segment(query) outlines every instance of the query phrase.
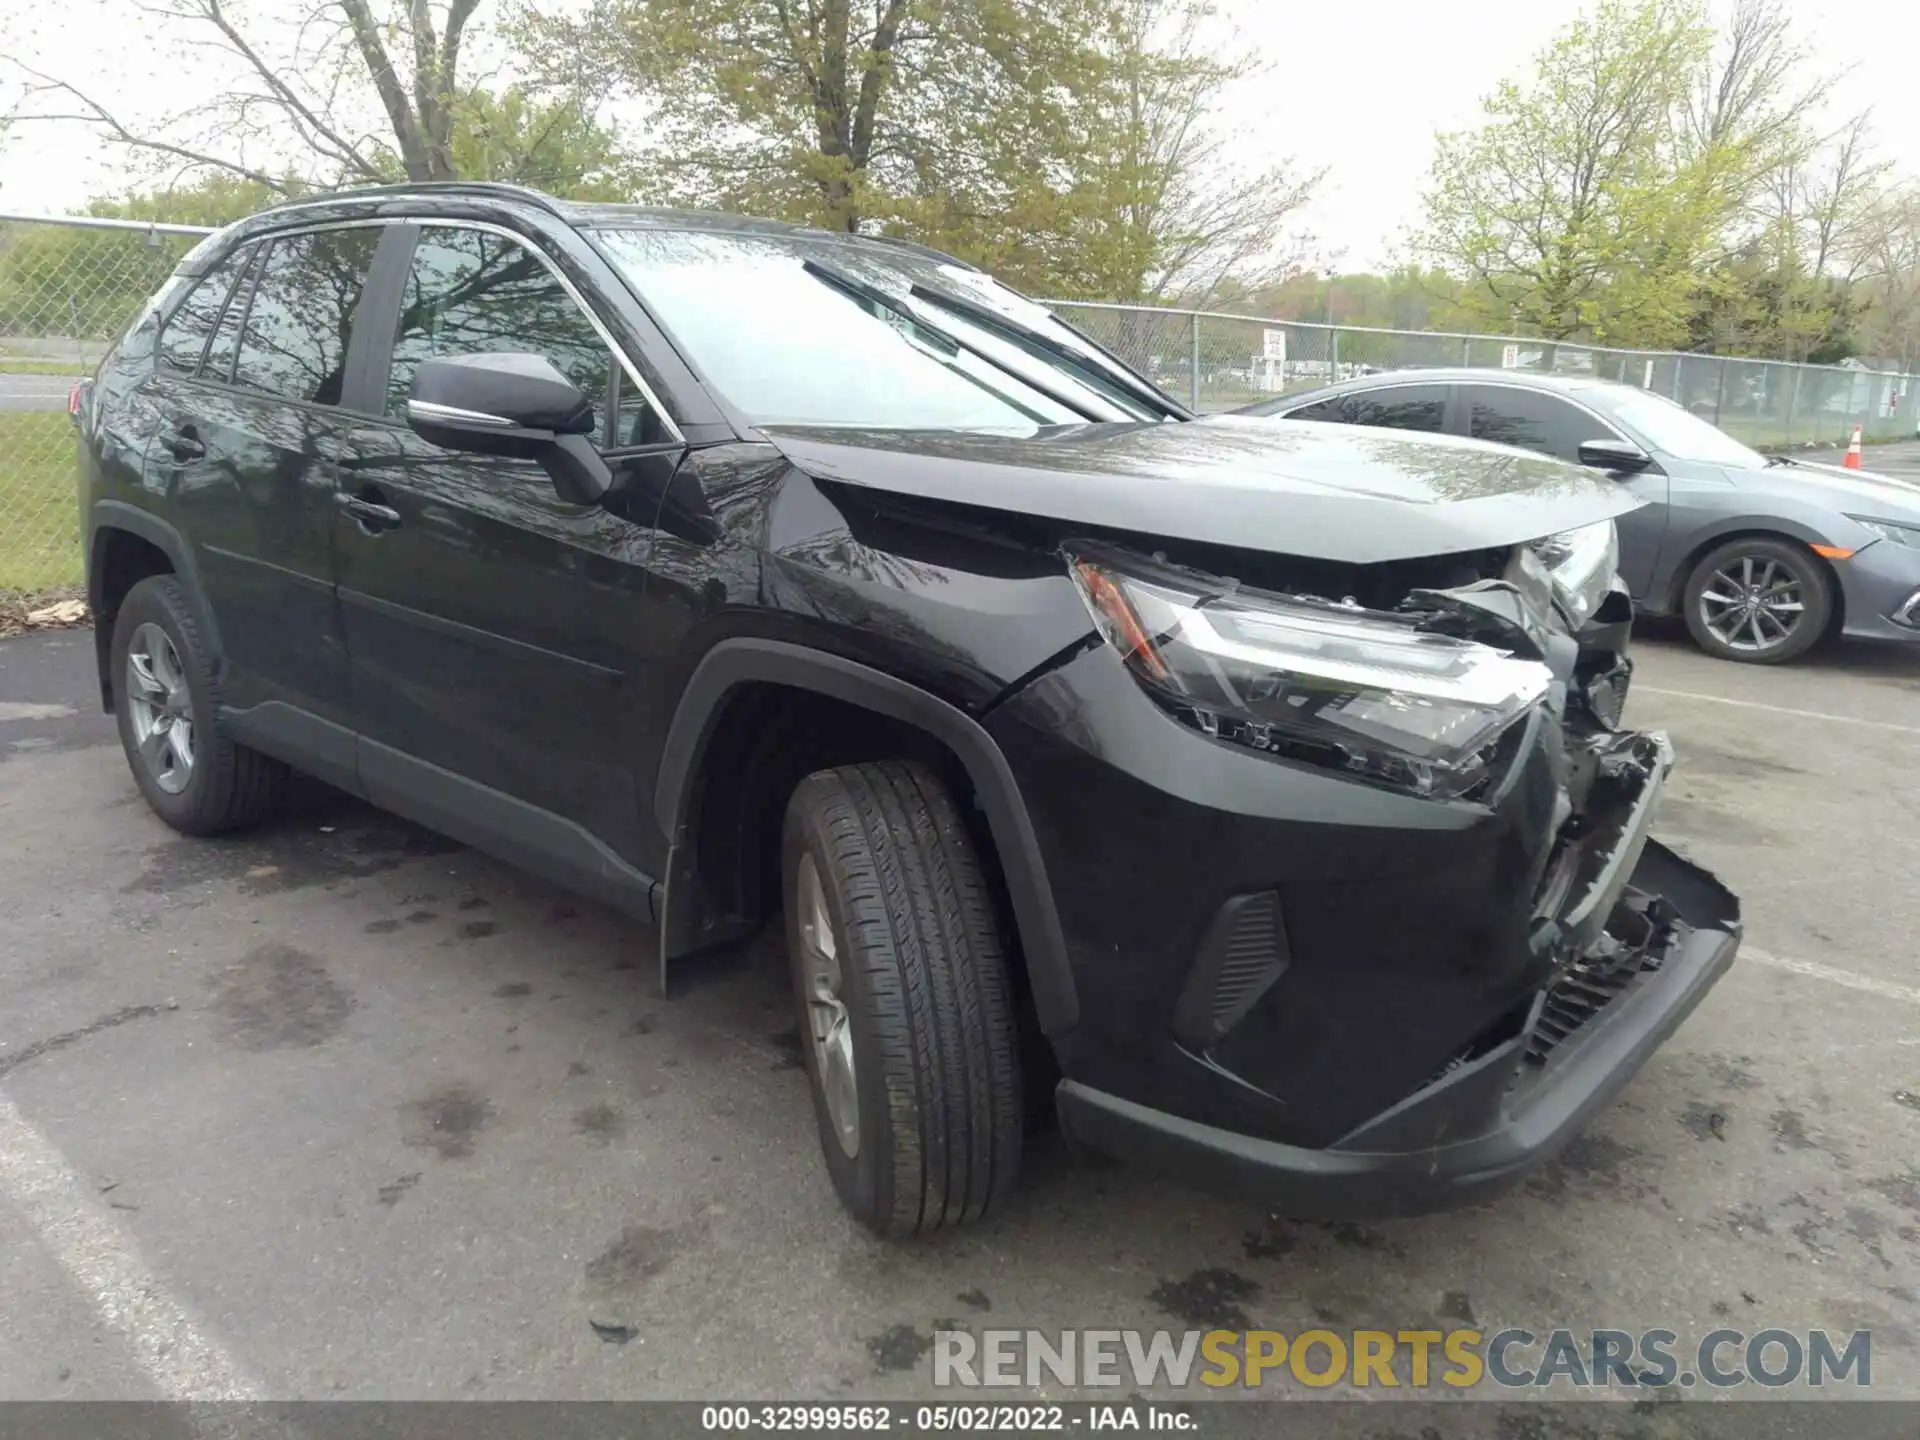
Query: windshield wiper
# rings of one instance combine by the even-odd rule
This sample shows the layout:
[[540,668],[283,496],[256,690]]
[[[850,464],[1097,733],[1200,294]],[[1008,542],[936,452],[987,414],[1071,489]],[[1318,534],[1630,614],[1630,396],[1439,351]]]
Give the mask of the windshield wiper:
[[[897,297],[878,287],[816,260],[810,258],[802,261],[802,268],[817,279],[851,297],[879,307],[917,327],[946,347],[967,353],[1089,422],[1099,423],[1108,419],[1065,394],[1019,372],[980,348],[966,342],[922,318]],[[1003,400],[1020,408],[1011,398],[1002,396]]]
[[[909,286],[910,295],[941,307],[1014,342],[1038,350],[1101,388],[1109,388],[1167,418],[1192,419],[1192,414],[1112,358],[1119,371],[1110,371],[1082,352],[991,307],[916,281]],[[1104,349],[1088,338],[1088,343],[1105,353]]]

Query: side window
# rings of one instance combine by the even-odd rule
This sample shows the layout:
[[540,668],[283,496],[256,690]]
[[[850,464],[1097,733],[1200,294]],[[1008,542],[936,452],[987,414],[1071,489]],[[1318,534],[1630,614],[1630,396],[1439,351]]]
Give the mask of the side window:
[[350,327],[380,233],[376,226],[296,234],[275,240],[264,258],[240,332],[234,383],[290,399],[331,405],[340,403]]
[[159,360],[165,367],[183,374],[192,374],[198,366],[209,336],[218,321],[236,280],[246,269],[255,252],[253,245],[243,245],[231,253],[195,283],[165,321],[160,335]]
[[[246,273],[235,286],[220,316],[207,349],[200,373],[204,378],[225,382],[231,379],[240,328],[247,314],[257,264],[250,264]],[[252,258],[256,261],[260,252],[257,247]]]
[[1345,397],[1336,397],[1287,412],[1285,418],[1299,420],[1339,423],[1345,420],[1343,409]]
[[[414,373],[424,360],[464,354],[514,352],[541,354],[593,401],[597,427],[607,427],[609,399],[616,395],[614,357],[589,319],[542,261],[520,242],[488,232],[450,227],[425,226],[415,248],[395,340],[388,386],[388,412],[402,419]],[[641,397],[628,386],[618,399],[615,426],[601,429],[603,441],[612,444],[641,443],[650,437],[648,411]]]
[[1395,386],[1348,396],[1346,416],[1347,423],[1437,433],[1444,427],[1448,387],[1441,385]]
[[1574,405],[1555,396],[1521,388],[1478,386],[1466,390],[1470,408],[1470,432],[1473,437],[1525,448],[1577,463],[1578,446],[1587,440],[1621,438],[1608,427]]

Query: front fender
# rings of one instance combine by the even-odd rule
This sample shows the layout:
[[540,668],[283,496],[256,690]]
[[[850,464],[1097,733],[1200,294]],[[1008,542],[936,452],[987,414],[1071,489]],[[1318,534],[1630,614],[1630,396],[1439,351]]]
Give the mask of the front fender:
[[1051,1037],[1061,1034],[1077,1023],[1078,1003],[1054,897],[1027,808],[1010,768],[995,741],[977,721],[953,705],[887,673],[843,657],[776,640],[740,636],[718,642],[699,662],[677,705],[664,746],[654,793],[654,817],[670,842],[667,890],[660,919],[662,985],[668,960],[699,946],[692,920],[674,901],[689,843],[689,796],[713,729],[730,692],[745,683],[770,683],[815,692],[918,728],[945,746],[964,767],[986,820],[1004,878],[1040,1024]]

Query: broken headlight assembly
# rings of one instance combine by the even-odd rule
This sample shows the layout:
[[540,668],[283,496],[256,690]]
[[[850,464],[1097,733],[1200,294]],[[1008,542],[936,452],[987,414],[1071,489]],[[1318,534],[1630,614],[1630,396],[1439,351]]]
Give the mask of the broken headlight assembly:
[[1538,539],[1519,549],[1521,568],[1530,572],[1550,590],[1575,630],[1582,628],[1610,594],[1619,556],[1615,522],[1610,519]]
[[1070,555],[1071,570],[1099,630],[1147,692],[1176,717],[1211,737],[1330,768],[1412,794],[1446,799],[1467,795],[1487,777],[1500,736],[1547,693],[1552,679],[1546,665],[1485,644],[1417,629],[1418,618],[1250,590],[1230,582],[1085,553]]

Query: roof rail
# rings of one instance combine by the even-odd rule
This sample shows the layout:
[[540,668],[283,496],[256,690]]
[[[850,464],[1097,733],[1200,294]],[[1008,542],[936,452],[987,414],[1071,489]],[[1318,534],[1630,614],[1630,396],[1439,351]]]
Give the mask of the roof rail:
[[553,196],[532,188],[503,182],[468,180],[415,182],[349,187],[286,201],[257,213],[270,214],[307,206],[337,203],[343,200],[387,197],[400,198],[423,194],[450,195],[468,194],[525,202],[564,218],[559,202]]

